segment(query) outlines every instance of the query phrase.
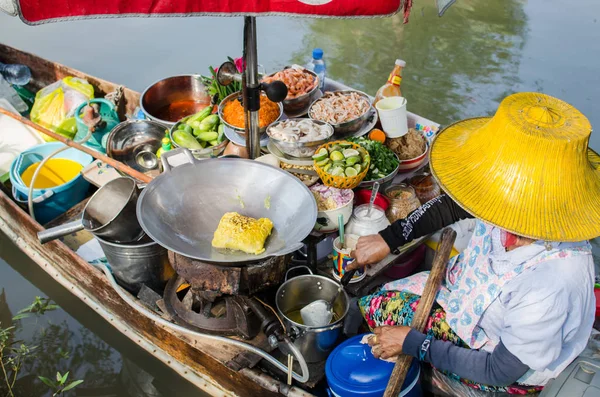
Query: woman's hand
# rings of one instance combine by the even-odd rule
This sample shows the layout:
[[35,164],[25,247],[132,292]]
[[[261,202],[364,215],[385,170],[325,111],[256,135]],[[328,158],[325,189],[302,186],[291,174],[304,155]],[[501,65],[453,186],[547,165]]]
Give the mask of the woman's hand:
[[401,354],[404,341],[411,329],[410,327],[404,326],[382,326],[374,329],[373,331],[375,335],[368,340],[369,345],[372,346],[373,355],[377,358],[386,359],[397,356]]
[[346,271],[360,268],[372,264],[377,263],[384,259],[390,252],[390,249],[384,239],[378,234],[360,237],[355,248],[351,253],[350,256],[356,260],[347,267]]

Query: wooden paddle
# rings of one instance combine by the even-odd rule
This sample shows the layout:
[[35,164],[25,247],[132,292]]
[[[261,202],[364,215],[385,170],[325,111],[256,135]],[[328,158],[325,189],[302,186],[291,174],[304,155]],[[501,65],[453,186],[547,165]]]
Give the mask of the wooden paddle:
[[2,108],[0,108],[0,113],[12,118],[34,129],[63,143],[68,146],[75,148],[90,155],[94,158],[100,160],[127,175],[144,183],[150,183],[153,178],[134,169],[95,150],[85,146],[36,124],[30,120],[19,115],[13,113]]
[[[411,327],[419,332],[423,332],[430,314],[436,295],[441,284],[454,242],[456,238],[456,232],[450,228],[446,228],[442,233],[440,243],[434,257],[432,268],[428,278],[422,295],[412,321]],[[400,393],[403,384],[414,357],[403,354],[398,357],[383,397],[397,397]]]

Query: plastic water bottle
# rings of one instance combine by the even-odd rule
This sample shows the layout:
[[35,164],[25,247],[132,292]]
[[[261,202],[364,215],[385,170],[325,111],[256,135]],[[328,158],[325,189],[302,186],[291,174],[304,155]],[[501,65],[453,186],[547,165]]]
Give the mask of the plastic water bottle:
[[319,79],[319,88],[323,91],[324,86],[325,82],[326,66],[325,62],[323,59],[323,50],[320,48],[314,48],[312,55],[312,59],[307,65],[307,69],[314,71],[317,75]]
[[31,73],[30,69],[26,65],[18,64],[8,64],[0,63],[0,73],[5,79],[9,83],[14,85],[23,86],[29,83],[31,79]]

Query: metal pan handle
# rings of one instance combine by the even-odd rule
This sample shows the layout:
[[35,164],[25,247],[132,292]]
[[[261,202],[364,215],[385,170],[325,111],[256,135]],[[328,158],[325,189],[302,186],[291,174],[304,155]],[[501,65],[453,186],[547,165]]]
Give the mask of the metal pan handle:
[[178,155],[184,153],[187,158],[189,164],[195,164],[196,160],[188,149],[184,148],[180,148],[164,152],[161,156],[161,160],[164,172],[170,172],[172,168],[168,160],[170,158]]
[[287,270],[286,274],[285,275],[285,280],[283,281],[287,281],[288,279],[288,275],[290,271],[295,270],[302,268],[305,268],[311,276],[313,273],[309,267],[307,266],[301,265],[299,266],[295,266]]
[[46,243],[67,235],[77,232],[84,229],[83,221],[81,219],[68,223],[52,228],[36,233],[41,244],[45,244]]

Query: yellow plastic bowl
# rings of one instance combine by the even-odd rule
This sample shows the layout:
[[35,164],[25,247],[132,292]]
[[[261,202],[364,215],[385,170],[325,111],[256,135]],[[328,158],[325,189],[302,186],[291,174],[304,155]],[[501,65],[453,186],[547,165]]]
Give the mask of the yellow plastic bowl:
[[[355,189],[366,176],[370,165],[370,159],[367,165],[358,175],[352,177],[342,176],[334,176],[326,172],[314,161],[314,167],[324,185],[341,189]],[[361,148],[361,146],[357,144],[346,141],[332,141],[334,142],[329,142],[319,147],[316,151],[317,152],[322,148],[328,149],[333,146],[341,143],[350,144],[352,148],[357,149]]]

